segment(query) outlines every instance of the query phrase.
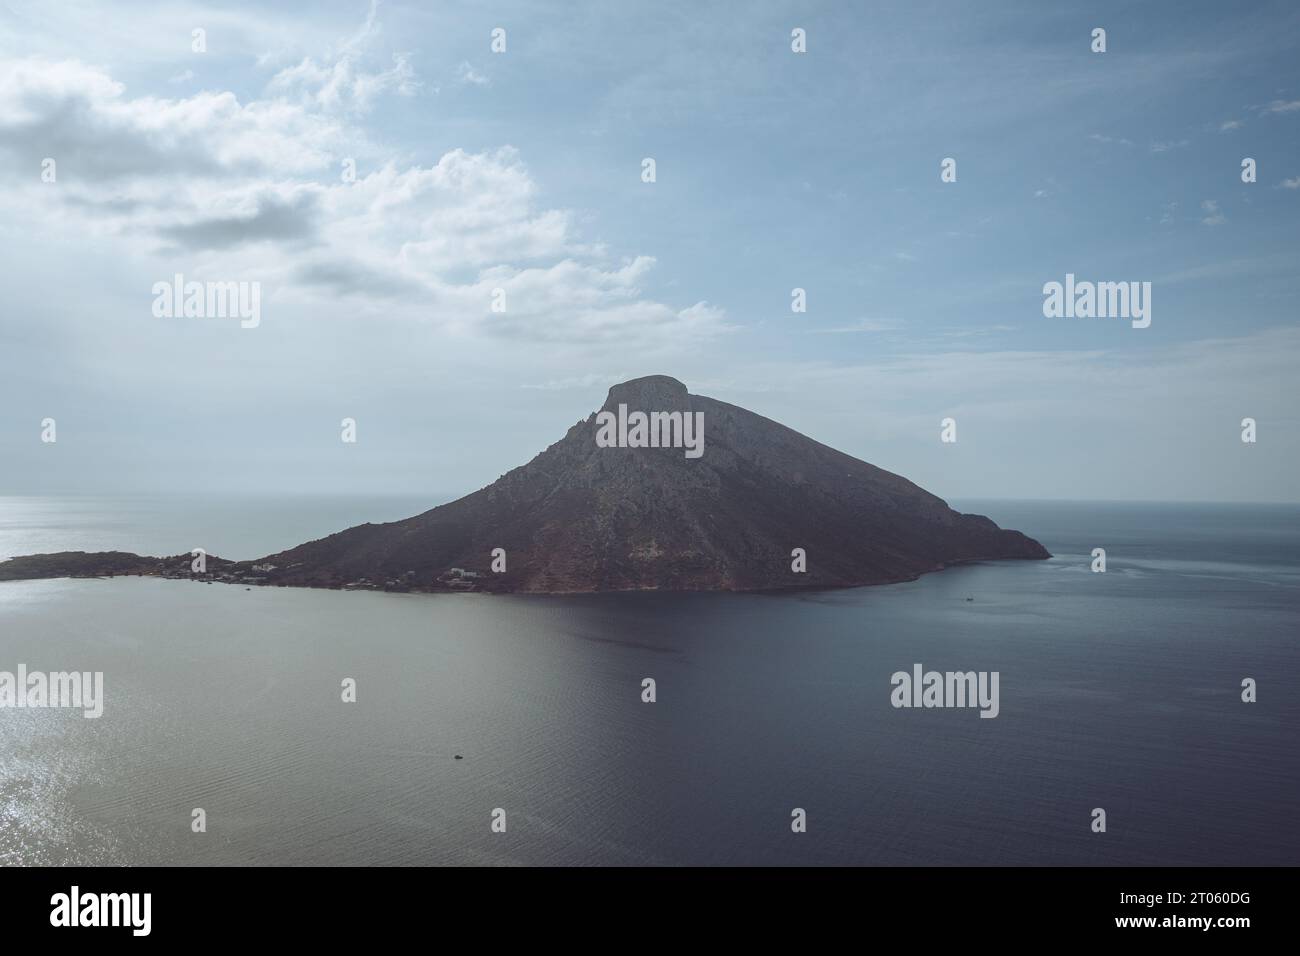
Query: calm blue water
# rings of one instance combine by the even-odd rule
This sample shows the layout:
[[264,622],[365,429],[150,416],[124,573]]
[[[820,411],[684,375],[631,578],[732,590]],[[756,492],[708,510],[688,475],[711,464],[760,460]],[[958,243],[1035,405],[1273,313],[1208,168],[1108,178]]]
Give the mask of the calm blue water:
[[[1293,821],[1300,784],[1297,617],[1300,606],[1300,507],[957,502],[1041,539],[1056,558],[955,568],[905,585],[799,595],[645,594],[553,598],[320,592],[136,579],[0,583],[0,670],[103,670],[107,701],[99,721],[58,710],[0,710],[0,863],[349,864],[494,863],[623,864],[1300,864],[1300,834]],[[249,558],[364,520],[388,520],[424,509],[430,502],[209,503],[196,506],[0,498],[0,554],[104,546],[171,554],[212,539],[211,552]],[[928,669],[1000,671],[1000,717],[980,720],[974,710],[891,708],[889,676],[919,661]],[[1088,571],[1092,547],[1108,549],[1108,573]],[[1240,680],[1259,681],[1259,703],[1240,702]],[[1090,833],[1091,808],[1107,809],[1108,833]],[[208,833],[190,833],[191,808],[207,810]],[[640,702],[641,678],[657,680],[657,703]],[[357,703],[340,702],[342,678],[357,679]],[[789,831],[794,807],[807,810],[808,833]],[[507,832],[490,832],[493,809],[506,810]]]
[[24,554],[77,550],[94,551],[117,550],[159,556],[186,553],[197,547],[229,560],[248,560],[268,555],[364,522],[382,523],[413,516],[451,499],[451,495],[430,498],[304,496],[296,498],[148,496],[128,497],[0,497],[0,560]]

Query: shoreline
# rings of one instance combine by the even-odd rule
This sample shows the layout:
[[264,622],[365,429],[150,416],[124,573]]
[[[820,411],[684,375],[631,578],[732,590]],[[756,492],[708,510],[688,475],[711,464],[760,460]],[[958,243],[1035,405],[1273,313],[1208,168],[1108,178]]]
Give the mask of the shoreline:
[[910,575],[879,581],[842,584],[817,584],[746,588],[674,588],[652,587],[573,590],[539,590],[492,587],[436,588],[411,586],[389,587],[374,585],[296,583],[236,580],[205,574],[170,574],[131,571],[77,574],[36,574],[28,576],[2,577],[5,563],[0,561],[0,584],[39,580],[110,580],[120,578],[148,578],[163,580],[264,588],[396,594],[422,594],[433,595],[456,594],[513,595],[543,597],[557,597],[585,595],[662,593],[671,594],[743,594],[776,595],[789,593],[832,592],[909,583],[950,568],[1004,561],[1034,561],[1049,560],[1054,556],[1050,552],[1044,557],[1018,557],[996,556],[953,561]]

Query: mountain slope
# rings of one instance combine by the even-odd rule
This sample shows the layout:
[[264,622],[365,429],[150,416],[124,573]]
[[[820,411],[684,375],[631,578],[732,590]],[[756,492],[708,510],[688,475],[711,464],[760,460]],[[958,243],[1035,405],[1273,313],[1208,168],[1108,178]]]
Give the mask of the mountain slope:
[[[743,408],[689,393],[679,381],[655,375],[613,386],[601,411],[673,411],[703,414],[703,453],[689,459],[681,448],[598,447],[596,414],[573,426],[559,442],[482,490],[412,518],[388,524],[359,526],[259,560],[276,566],[267,583],[338,586],[365,578],[374,585],[392,581],[420,589],[447,586],[450,568],[479,572],[479,578],[455,579],[458,586],[484,590],[555,592],[643,589],[751,589],[854,586],[906,580],[953,563],[985,559],[1049,557],[1040,544],[1018,532],[1002,530],[986,517],[959,514],[908,480],[843,454]],[[806,573],[791,571],[793,548],[807,551]],[[490,571],[492,550],[505,549],[506,572]]]

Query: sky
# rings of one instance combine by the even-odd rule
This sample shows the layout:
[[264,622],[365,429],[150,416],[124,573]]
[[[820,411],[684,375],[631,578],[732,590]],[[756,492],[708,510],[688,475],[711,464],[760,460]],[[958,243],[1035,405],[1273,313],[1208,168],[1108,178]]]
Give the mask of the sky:
[[[1300,7],[1290,2],[1053,3],[505,2],[241,4],[0,2],[0,494],[428,494],[431,505],[482,486],[528,460],[601,405],[610,384],[645,374],[672,374],[692,391],[743,406],[948,497],[1270,502],[1300,500],[1296,370],[1300,365]],[[1045,317],[1043,286],[1071,274],[1081,281],[1150,282],[1151,326],[1116,318]],[[155,284],[185,281],[257,283],[259,319],[157,315]],[[1255,443],[1240,440],[1245,417],[1257,421]],[[956,421],[956,442],[940,441],[944,418]],[[356,442],[341,441],[343,418],[355,420]],[[1242,159],[1255,160],[1256,182],[1242,182]],[[805,289],[807,311],[792,311],[793,289]]]

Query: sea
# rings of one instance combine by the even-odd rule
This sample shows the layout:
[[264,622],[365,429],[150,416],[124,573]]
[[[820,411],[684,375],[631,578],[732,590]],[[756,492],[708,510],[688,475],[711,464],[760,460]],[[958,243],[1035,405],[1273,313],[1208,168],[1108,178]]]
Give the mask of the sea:
[[[56,708],[0,708],[0,865],[1300,865],[1300,506],[1039,501],[953,501],[1042,541],[1054,558],[956,566],[905,584],[845,590],[763,594],[645,592],[580,596],[421,595],[269,588],[144,578],[0,582],[0,670],[103,672],[103,716]],[[39,551],[116,549],[170,555],[201,547],[224,558],[256,558],[364,521],[398,520],[439,503],[398,499],[28,498],[0,498],[0,558]],[[892,674],[923,670],[999,673],[999,709],[991,720],[970,707],[895,708]],[[1093,571],[1095,548],[1106,549],[1106,571]]]

